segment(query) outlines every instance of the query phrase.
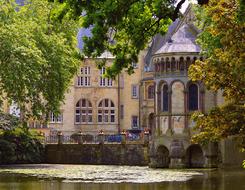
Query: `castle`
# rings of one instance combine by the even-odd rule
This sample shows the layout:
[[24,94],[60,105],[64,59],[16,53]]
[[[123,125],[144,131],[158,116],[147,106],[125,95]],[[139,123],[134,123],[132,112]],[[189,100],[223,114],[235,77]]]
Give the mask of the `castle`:
[[[192,112],[198,110],[205,113],[214,106],[223,102],[221,93],[214,93],[207,90],[201,82],[191,82],[187,75],[188,67],[197,59],[203,59],[200,55],[200,47],[194,42],[199,32],[197,28],[192,24],[193,16],[189,7],[185,13],[183,19],[174,21],[165,36],[157,35],[147,49],[140,54],[138,63],[134,64],[134,74],[129,75],[125,72],[122,73],[114,80],[102,77],[105,72],[103,67],[100,71],[96,66],[97,60],[106,58],[108,66],[112,62],[113,58],[111,54],[106,52],[95,60],[87,58],[82,62],[80,67],[70,86],[69,91],[66,95],[65,102],[61,109],[61,115],[55,118],[53,114],[50,115],[50,121],[47,129],[51,131],[58,130],[68,134],[78,131],[82,131],[85,133],[97,133],[101,130],[109,134],[114,134],[124,130],[134,130],[148,128],[155,134],[163,134],[171,132],[178,134],[182,134],[193,125],[189,118]],[[80,40],[82,35],[89,35],[89,30],[81,29],[79,36]],[[80,41],[79,45],[81,49],[84,44]]]
[[[107,59],[107,66],[112,63],[113,57],[110,53],[106,52],[96,59],[85,58],[72,81],[67,94],[59,116],[55,116],[51,112],[49,122],[47,126],[38,125],[36,122],[30,122],[30,127],[43,131],[46,136],[56,134],[59,130],[65,135],[71,135],[80,131],[86,134],[98,134],[100,130],[107,134],[117,134],[123,131],[138,132],[149,128],[152,138],[150,145],[150,163],[152,167],[182,167],[187,163],[194,167],[211,166],[214,162],[212,158],[216,156],[217,151],[212,151],[216,147],[205,149],[198,145],[192,145],[190,141],[191,137],[194,132],[192,128],[194,124],[190,118],[191,114],[195,111],[200,111],[205,114],[213,107],[221,104],[224,102],[221,91],[213,92],[207,90],[201,81],[193,82],[188,78],[188,67],[198,59],[204,59],[200,54],[201,49],[195,42],[197,36],[200,32],[193,24],[194,16],[189,6],[181,19],[178,19],[172,23],[166,35],[165,36],[157,35],[154,37],[149,47],[140,53],[138,63],[133,64],[135,74],[129,75],[123,71],[115,80],[104,78],[105,68],[99,70],[96,66],[96,61],[103,59]],[[91,35],[89,29],[81,29],[78,35],[79,40],[79,47],[83,48],[82,35]]]

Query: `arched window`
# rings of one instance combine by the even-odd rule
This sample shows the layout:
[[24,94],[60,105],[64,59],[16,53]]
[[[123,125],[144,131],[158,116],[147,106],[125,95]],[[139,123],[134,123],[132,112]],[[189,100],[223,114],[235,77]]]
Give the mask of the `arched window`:
[[195,84],[190,84],[188,91],[189,91],[188,96],[188,100],[189,104],[188,107],[189,111],[193,111],[198,110],[198,86]]
[[162,88],[162,110],[163,112],[167,112],[169,108],[168,107],[169,100],[168,93],[168,87],[165,83]]
[[164,67],[165,61],[164,63],[164,58],[162,58],[160,63],[161,65],[161,72],[164,72]]
[[92,105],[90,101],[86,99],[82,99],[78,101],[76,105],[75,122],[76,123],[83,123],[81,124],[88,123],[92,123]]
[[176,71],[176,66],[177,68],[176,64],[176,61],[174,57],[172,57],[171,62],[171,67],[172,71]]
[[98,106],[98,122],[101,123],[114,123],[115,121],[115,106],[113,102],[111,100],[107,99],[102,99],[104,100],[101,100]]
[[149,99],[153,99],[154,97],[155,90],[154,89],[154,85],[150,85],[149,87],[148,85],[148,94],[147,98]]
[[186,64],[187,70],[191,64],[191,61],[190,57],[187,57],[186,60]]
[[168,57],[166,59],[166,70],[167,72],[170,71],[171,65],[169,64],[171,64]]
[[180,57],[179,64],[179,69],[180,71],[184,71],[185,67],[184,64],[184,58],[182,57]]

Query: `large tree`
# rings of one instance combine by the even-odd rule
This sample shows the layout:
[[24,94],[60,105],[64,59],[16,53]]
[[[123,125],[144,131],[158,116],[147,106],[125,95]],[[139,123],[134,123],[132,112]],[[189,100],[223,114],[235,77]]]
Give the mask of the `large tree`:
[[202,9],[198,8],[197,11],[197,16],[202,22],[203,31],[199,37],[198,42],[201,46],[203,50],[203,55],[207,58],[203,61],[198,61],[190,67],[189,76],[194,80],[200,80],[204,82],[207,88],[213,90],[213,91],[222,90],[224,98],[226,99],[227,103],[210,111],[208,115],[204,115],[200,113],[193,114],[193,118],[196,122],[196,128],[200,130],[200,133],[193,137],[193,140],[197,142],[206,143],[212,141],[214,142],[231,135],[238,135],[245,138],[245,56],[245,2],[241,0],[219,0],[221,1],[210,0],[209,4]]
[[[68,0],[59,0],[62,4],[56,15],[57,18],[61,18],[65,15],[71,15],[81,19],[82,27],[87,28],[91,28],[92,37],[84,37],[83,40],[85,43],[83,50],[84,56],[93,57],[99,57],[104,51],[109,51],[115,58],[112,66],[107,68],[107,75],[110,77],[114,77],[124,69],[131,73],[133,72],[133,68],[132,63],[137,62],[139,52],[146,48],[153,36],[159,33],[164,34],[167,30],[170,23],[179,17],[180,9],[183,3],[188,0],[122,0],[82,0],[78,1]],[[207,0],[199,0],[200,5],[201,4],[207,3]],[[101,62],[102,66],[105,62]]]
[[65,16],[61,22],[57,22],[52,16],[52,12],[58,7],[56,3],[51,3],[45,0],[40,1],[36,0],[25,1],[24,5],[20,6],[11,0],[6,1],[0,1],[0,94],[2,99],[6,99],[10,102],[16,102],[22,111],[23,120],[26,120],[29,116],[36,117],[47,115],[50,111],[57,112],[64,98],[64,94],[67,90],[72,78],[76,72],[79,61],[76,45],[76,36],[78,25],[74,20],[69,20]]

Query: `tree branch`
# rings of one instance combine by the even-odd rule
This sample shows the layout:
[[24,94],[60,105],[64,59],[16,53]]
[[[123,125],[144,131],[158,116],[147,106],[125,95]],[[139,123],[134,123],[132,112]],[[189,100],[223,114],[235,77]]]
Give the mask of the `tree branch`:
[[177,5],[172,16],[171,17],[171,18],[174,22],[178,17],[178,15],[180,11],[181,7],[183,4],[183,2],[184,4],[186,0],[181,0]]

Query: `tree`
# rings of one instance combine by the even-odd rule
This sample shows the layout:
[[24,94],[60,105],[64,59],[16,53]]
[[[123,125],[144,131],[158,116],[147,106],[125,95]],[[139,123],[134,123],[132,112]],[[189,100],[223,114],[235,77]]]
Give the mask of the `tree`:
[[[92,37],[84,37],[83,39],[85,43],[83,50],[85,56],[96,58],[106,51],[109,51],[115,58],[111,67],[107,67],[107,76],[113,78],[125,68],[129,73],[133,73],[133,63],[137,62],[139,52],[146,48],[153,36],[154,36],[158,33],[165,34],[171,22],[179,17],[179,11],[182,5],[186,0],[181,0],[176,4],[176,0],[116,0],[83,0],[79,1],[67,0],[61,0],[61,8],[55,13],[56,17],[62,19],[64,15],[70,15],[76,18],[81,18],[82,27],[87,28],[92,28]],[[208,0],[199,0],[199,3],[204,3]],[[101,62],[99,66],[104,66],[106,62]]]
[[245,137],[245,54],[245,14],[244,1],[234,0],[222,0],[220,1],[210,0],[209,4],[202,9],[198,8],[197,17],[202,21],[203,31],[199,37],[198,42],[201,46],[203,50],[203,55],[207,58],[203,61],[198,61],[189,68],[189,76],[194,80],[200,80],[204,82],[207,88],[216,91],[221,89],[227,102],[225,105],[212,109],[206,116],[199,113],[194,114],[193,118],[196,123],[196,128],[201,132],[192,138],[195,142],[204,143],[211,141],[215,142],[230,135],[237,135],[243,138]]
[[189,76],[194,80],[202,80],[208,88],[216,91],[219,89],[223,90],[223,94],[226,99],[234,101],[238,103],[245,101],[245,35],[245,14],[244,1],[234,0],[224,0],[218,1],[210,0],[209,4],[203,8],[198,8],[196,13],[198,20],[202,20],[203,30],[197,41],[201,46],[203,51],[202,54],[207,58],[203,61],[197,61],[194,65],[190,67]]
[[30,116],[39,118],[51,111],[57,113],[60,105],[64,99],[64,95],[77,69],[79,62],[78,52],[76,48],[76,44],[77,22],[64,17],[61,23],[52,18],[52,12],[58,7],[56,3],[51,3],[45,0],[41,1],[36,0],[24,1],[27,3],[23,6],[19,6],[11,0],[0,2],[0,89],[1,97],[6,99],[11,102],[13,101],[18,104],[23,114],[22,119],[24,122]]

